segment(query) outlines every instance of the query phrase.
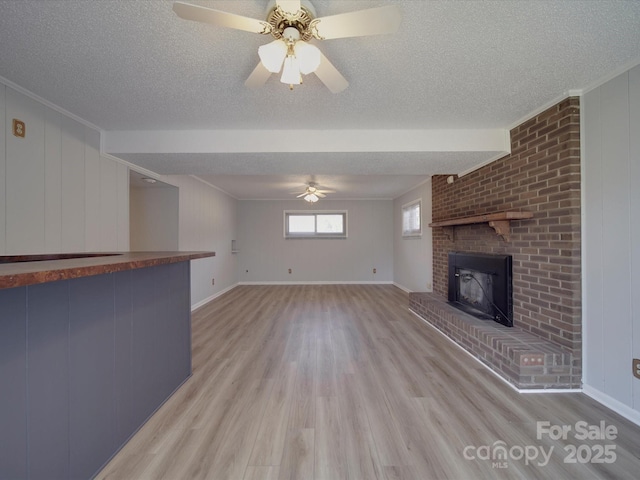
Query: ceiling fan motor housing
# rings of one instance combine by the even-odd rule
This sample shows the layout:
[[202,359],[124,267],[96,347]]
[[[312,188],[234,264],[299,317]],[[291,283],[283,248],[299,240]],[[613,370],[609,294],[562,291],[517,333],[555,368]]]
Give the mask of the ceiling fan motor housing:
[[284,11],[275,3],[267,17],[267,23],[272,27],[270,32],[275,39],[282,39],[287,28],[294,28],[299,32],[300,40],[307,42],[313,37],[313,22],[315,15],[310,4],[308,5],[311,9],[302,4],[300,8],[295,14],[291,14]]

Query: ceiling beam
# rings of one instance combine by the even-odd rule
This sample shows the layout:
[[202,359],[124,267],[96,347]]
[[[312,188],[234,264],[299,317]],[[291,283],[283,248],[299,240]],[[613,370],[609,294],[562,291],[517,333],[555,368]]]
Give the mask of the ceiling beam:
[[504,129],[398,130],[292,130],[184,130],[162,131],[105,131],[103,147],[105,152],[116,155],[126,153],[204,153],[319,152],[497,152],[510,153],[509,131]]

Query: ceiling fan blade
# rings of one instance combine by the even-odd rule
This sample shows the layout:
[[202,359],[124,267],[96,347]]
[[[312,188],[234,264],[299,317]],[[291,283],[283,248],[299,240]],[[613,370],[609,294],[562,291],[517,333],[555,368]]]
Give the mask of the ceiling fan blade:
[[300,10],[301,5],[299,0],[276,0],[276,4],[285,12],[294,15]]
[[308,192],[304,192],[304,193],[297,195],[296,198],[300,198],[304,196],[308,195]]
[[325,56],[321,52],[321,62],[315,73],[318,77],[332,93],[336,94],[347,88],[349,84],[348,82]]
[[325,198],[326,196],[326,195],[318,191],[314,192],[315,195],[321,198]]
[[211,24],[250,32],[254,33],[267,34],[271,32],[271,26],[266,22],[255,19],[191,4],[179,2],[173,3],[173,9],[176,14],[183,19]]
[[332,190],[320,189],[322,190],[318,190],[316,191],[324,194],[331,193],[335,193],[337,192]]
[[270,76],[271,74],[263,65],[260,61],[258,64],[250,75],[245,82],[245,86],[252,89],[255,89],[263,86]]
[[313,35],[319,40],[363,36],[392,33],[398,30],[402,18],[400,6],[396,5],[390,5],[381,7],[351,12],[319,18],[313,21]]

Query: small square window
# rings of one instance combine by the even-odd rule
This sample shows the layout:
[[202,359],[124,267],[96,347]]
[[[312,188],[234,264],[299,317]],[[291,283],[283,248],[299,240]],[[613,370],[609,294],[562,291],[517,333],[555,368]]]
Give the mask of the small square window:
[[402,206],[402,236],[407,237],[422,236],[421,221],[421,199],[419,199]]

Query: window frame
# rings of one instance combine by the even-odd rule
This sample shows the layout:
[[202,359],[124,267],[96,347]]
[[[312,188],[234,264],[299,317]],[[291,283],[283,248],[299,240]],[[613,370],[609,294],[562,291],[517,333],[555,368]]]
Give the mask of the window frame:
[[[422,236],[422,197],[418,198],[401,206],[401,218],[402,238],[418,238]],[[407,230],[405,228],[405,212],[409,212],[417,205],[418,209],[418,213],[419,229]]]
[[[284,239],[344,239],[348,238],[348,210],[284,210]],[[317,231],[317,217],[320,215],[341,215],[343,218],[343,233],[322,233]],[[289,216],[314,216],[314,232],[294,233],[289,232]]]

